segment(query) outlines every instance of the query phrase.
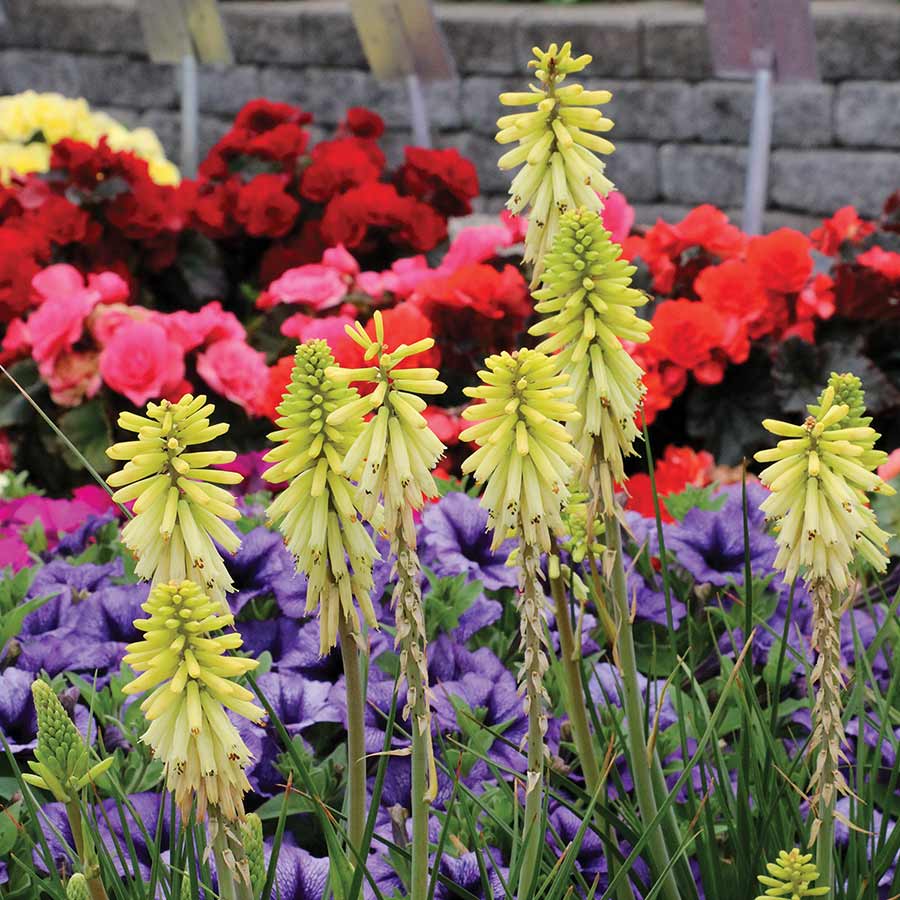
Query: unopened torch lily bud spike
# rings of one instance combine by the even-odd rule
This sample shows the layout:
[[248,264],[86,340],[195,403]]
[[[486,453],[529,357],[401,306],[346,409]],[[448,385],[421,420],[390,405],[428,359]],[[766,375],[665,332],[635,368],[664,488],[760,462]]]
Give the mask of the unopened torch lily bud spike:
[[503,116],[498,121],[497,142],[503,145],[518,142],[517,146],[503,154],[497,164],[502,170],[524,165],[511,182],[507,207],[517,215],[530,206],[524,261],[535,263],[535,279],[541,272],[543,255],[549,250],[561,216],[577,205],[599,211],[603,197],[614,188],[604,173],[604,163],[596,154],[610,154],[615,146],[602,135],[614,126],[597,108],[612,99],[609,91],[589,91],[579,84],[561,85],[569,75],[582,71],[591,61],[590,55],[572,56],[570,42],[560,47],[552,43],[546,51],[533,47],[534,58],[529,64],[537,80],[527,92],[512,92],[500,94],[502,105],[526,107],[523,111]]
[[240,483],[241,474],[211,467],[232,462],[237,454],[230,450],[191,450],[228,432],[228,423],[210,424],[214,406],[206,403],[206,397],[186,394],[176,404],[165,400],[148,404],[145,416],[123,411],[117,422],[122,429],[137,433],[137,440],[114,444],[106,452],[111,459],[125,461],[125,466],[108,477],[108,485],[117,489],[112,498],[119,503],[134,501],[134,516],[121,531],[124,544],[137,556],[136,574],[154,583],[192,579],[205,586],[211,596],[225,606],[225,593],[233,590],[233,583],[215,543],[234,554],[240,545],[239,536],[226,524],[240,518],[233,496],[224,486]]
[[816,887],[815,883],[819,877],[818,869],[812,861],[812,854],[803,854],[795,847],[791,852],[780,851],[776,863],[767,863],[766,867],[768,875],[758,876],[758,880],[766,889],[765,894],[755,900],[769,900],[776,897],[786,900],[802,900],[806,898],[823,896],[829,893],[829,887],[825,886]]

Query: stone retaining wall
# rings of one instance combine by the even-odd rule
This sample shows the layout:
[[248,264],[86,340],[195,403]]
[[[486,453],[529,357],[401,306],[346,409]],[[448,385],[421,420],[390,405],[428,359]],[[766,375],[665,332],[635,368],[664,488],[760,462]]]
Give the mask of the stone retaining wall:
[[[492,142],[498,91],[519,88],[532,44],[573,38],[578,49],[594,54],[589,87],[608,87],[615,95],[610,107],[618,150],[609,162],[609,173],[647,221],[657,214],[678,215],[692,204],[709,201],[732,211],[741,204],[752,89],[749,84],[712,79],[701,4],[676,2],[569,5],[437,3],[438,15],[459,68],[459,82],[434,84],[428,88],[436,144],[458,148],[477,162],[487,210],[499,208],[508,178],[494,168],[499,149]],[[822,0],[813,4],[822,83],[785,85],[776,88],[768,225],[826,214],[847,202],[872,215],[889,192],[900,187],[900,4],[894,0]],[[314,113],[323,134],[340,120],[347,106],[368,105],[388,122],[388,155],[397,159],[409,137],[408,110],[403,86],[378,84],[370,75],[346,5],[336,0],[245,0],[221,3],[237,62],[227,69],[203,68],[200,75],[201,146],[208,149],[244,102],[259,95],[299,103]],[[6,0],[13,21],[0,31],[0,93],[30,88],[83,96],[132,125],[149,124],[177,159],[178,127],[176,76],[171,68],[150,63],[145,56],[133,0]]]

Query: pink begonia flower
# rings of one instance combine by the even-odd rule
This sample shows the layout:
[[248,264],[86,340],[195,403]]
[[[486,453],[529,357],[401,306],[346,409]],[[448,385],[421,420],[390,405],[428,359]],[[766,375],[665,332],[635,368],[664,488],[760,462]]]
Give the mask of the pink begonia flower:
[[383,291],[389,291],[399,298],[403,299],[409,297],[423,280],[433,277],[435,271],[429,267],[425,256],[420,255],[398,259],[394,262],[389,270],[380,273]]
[[28,545],[16,534],[0,534],[0,572],[7,567],[11,567],[14,573],[26,567],[31,563]]
[[885,481],[890,481],[900,475],[900,448],[897,448],[889,455],[887,461],[881,466],[877,470],[879,476]]
[[56,361],[53,369],[47,376],[47,381],[53,402],[60,406],[73,407],[80,405],[85,399],[95,396],[99,389],[102,381],[99,369],[99,352],[80,352],[76,351],[62,354]]
[[185,371],[184,354],[180,346],[169,338],[164,328],[157,322],[132,320],[123,322],[114,332],[102,350],[100,360],[100,372],[105,383],[113,390],[124,395],[136,406],[143,406],[150,398],[161,398],[182,381]]
[[429,427],[439,439],[443,443],[448,447],[458,443],[459,435],[467,424],[460,416],[444,408],[430,405],[421,413],[428,423]]
[[68,264],[56,264],[44,268],[33,277],[31,285],[36,298],[40,304],[51,298],[64,299],[84,289],[85,285],[84,278],[79,270]]
[[[317,311],[338,305],[348,293],[349,286],[343,272],[331,266],[322,264],[309,264],[288,270],[270,285],[266,294],[269,299],[262,302],[297,304],[304,304]],[[257,301],[258,306],[264,295],[260,295]]]
[[16,318],[8,323],[6,332],[0,344],[4,357],[14,360],[30,354],[31,342],[27,324],[22,318]]
[[345,336],[345,325],[352,325],[355,319],[345,315],[339,315],[316,318],[299,313],[290,317],[282,324],[281,331],[283,335],[296,339],[299,344],[314,339],[324,339],[333,349],[334,341]]
[[856,263],[878,272],[889,280],[900,280],[900,253],[885,250],[881,247],[876,245],[856,257]]
[[171,338],[176,341],[186,353],[201,346],[206,346],[221,340],[243,339],[247,336],[244,327],[233,313],[222,309],[220,301],[213,301],[203,306],[199,311],[194,313],[181,310],[160,317],[160,322]]
[[60,355],[72,349],[75,343],[82,337],[85,321],[98,301],[98,294],[81,288],[65,297],[55,295],[49,298],[29,317],[27,325],[32,347],[32,354],[42,375],[47,378],[53,370],[55,364]]
[[96,307],[88,323],[89,329],[94,338],[101,346],[105,346],[121,328],[127,324],[135,322],[148,322],[155,321],[163,315],[142,306],[129,306],[122,304],[109,304]]
[[128,285],[122,277],[114,272],[107,271],[98,273],[90,273],[87,278],[87,288],[97,292],[100,297],[100,302],[105,304],[122,303],[127,301],[130,293]]
[[345,248],[343,244],[339,244],[334,247],[328,249],[323,253],[322,264],[331,267],[348,276],[355,278],[360,272],[360,268],[358,263],[354,256]]
[[268,382],[268,368],[263,353],[255,350],[242,339],[231,339],[215,342],[197,358],[197,372],[213,390],[242,407],[248,412],[255,413]]
[[601,216],[604,226],[611,234],[611,241],[621,244],[629,235],[634,224],[635,218],[635,210],[627,201],[625,197],[621,192],[613,191],[605,198],[601,212]]

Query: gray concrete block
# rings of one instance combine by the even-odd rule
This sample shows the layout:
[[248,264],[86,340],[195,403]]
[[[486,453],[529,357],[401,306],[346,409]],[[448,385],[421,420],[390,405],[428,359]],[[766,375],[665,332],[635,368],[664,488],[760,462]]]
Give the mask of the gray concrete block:
[[21,50],[15,49],[0,51],[0,93],[11,94],[32,90],[39,92],[56,92],[69,96],[78,97],[82,92],[82,58],[71,54],[42,50]]
[[234,115],[249,101],[261,96],[261,83],[259,70],[253,66],[238,65],[234,66],[203,66],[198,73],[198,102],[201,113],[209,113]]
[[711,146],[692,144],[664,144],[659,151],[662,197],[668,202],[693,204],[710,203],[723,207],[742,203],[745,177],[746,153],[745,148],[726,146]]
[[462,75],[518,74],[523,78],[525,70],[517,52],[518,48],[513,35],[516,10],[498,6],[466,3],[441,4],[437,11],[437,15],[458,70]]
[[856,0],[818,4],[815,13],[815,28],[817,52],[821,77],[826,80],[865,79],[893,80],[900,77],[900,4],[889,2],[862,2]]
[[222,4],[222,10],[236,58],[240,62],[302,66],[336,66],[360,68],[367,65],[347,4],[325,0],[294,0],[269,4],[244,0]]
[[615,126],[608,137],[616,142],[620,139],[640,138],[658,141],[687,139],[695,136],[696,129],[691,85],[683,81],[660,81],[639,80],[635,81],[606,81],[601,85],[613,92],[613,99],[603,107],[604,113],[614,120]]
[[864,82],[846,82],[838,86],[835,110],[835,129],[838,142],[847,145],[900,148],[900,82],[887,82],[868,81]]
[[619,142],[615,153],[607,158],[606,173],[615,184],[617,189],[621,192],[632,202],[646,202],[656,200],[660,194],[659,176],[657,158],[657,148],[655,144],[643,142]]
[[699,6],[674,4],[658,5],[643,21],[643,72],[645,77],[686,79],[693,81],[709,77],[711,73],[711,62],[704,10]]
[[15,27],[28,28],[34,46],[49,49],[67,50],[81,54],[90,53],[114,53],[140,56],[146,53],[136,5],[115,0],[85,0],[81,2],[65,2],[61,0],[30,0],[28,7],[20,1],[21,13],[11,15]]
[[884,201],[900,185],[900,155],[886,152],[868,152],[826,149],[805,151],[781,149],[773,152],[770,179],[770,197],[775,206],[814,214],[831,215],[836,209],[849,204],[854,205],[862,215],[872,216],[879,212]]
[[[774,89],[772,137],[773,146],[795,146],[806,147],[828,145],[832,139],[832,113],[833,88],[829,85],[809,83],[777,84]],[[753,104],[753,86],[748,83],[729,81],[710,81],[697,84],[694,89],[694,110],[697,138],[704,143],[748,143]]]
[[178,106],[178,93],[179,71],[177,67],[117,55],[113,56],[83,56],[78,58],[78,64],[82,93],[89,102],[97,104],[113,104],[121,107],[166,109]]

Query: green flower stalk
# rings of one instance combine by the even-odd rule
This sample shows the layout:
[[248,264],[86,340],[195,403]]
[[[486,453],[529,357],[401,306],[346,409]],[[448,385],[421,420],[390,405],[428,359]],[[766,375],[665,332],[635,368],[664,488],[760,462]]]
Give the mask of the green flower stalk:
[[127,461],[125,467],[107,478],[108,485],[118,489],[112,498],[121,504],[134,500],[134,516],[121,531],[124,544],[137,556],[136,574],[155,583],[190,579],[205,586],[211,597],[227,609],[225,594],[233,589],[232,580],[213,541],[217,541],[228,553],[235,553],[241,541],[226,523],[240,518],[231,492],[219,486],[239,483],[240,474],[210,467],[234,461],[234,451],[195,451],[188,448],[207,443],[229,431],[227,423],[209,424],[215,406],[206,403],[206,397],[187,394],[174,404],[166,400],[148,404],[146,417],[123,411],[118,418],[119,427],[137,433],[139,439],[115,444],[106,451],[110,459]]
[[[291,378],[279,409],[278,430],[268,436],[279,445],[264,458],[274,464],[263,476],[271,482],[290,480],[290,485],[271,504],[267,513],[280,529],[300,571],[307,575],[307,612],[320,611],[320,653],[324,654],[334,647],[340,632],[347,696],[348,728],[348,831],[352,846],[361,847],[366,820],[366,775],[364,706],[362,670],[366,660],[354,598],[369,628],[379,628],[371,599],[373,562],[378,553],[360,518],[356,487],[344,472],[344,461],[348,451],[365,426],[357,390],[325,374],[335,361],[325,340],[313,340],[298,346]],[[327,417],[352,405],[356,412],[338,426],[329,424]],[[358,479],[362,463],[351,474]]]
[[[645,390],[642,380],[644,374],[622,344],[647,342],[652,325],[634,312],[648,302],[645,294],[630,285],[636,268],[621,257],[621,247],[612,241],[597,212],[584,208],[571,211],[560,218],[559,230],[548,253],[539,289],[532,293],[542,319],[530,328],[530,334],[544,338],[536,349],[556,354],[560,369],[569,373],[574,405],[582,415],[568,426],[586,462],[590,462],[594,445],[618,484],[625,483],[624,457],[635,453],[634,443],[641,435],[635,421]],[[614,496],[608,489],[603,496],[603,514],[614,506]],[[588,487],[594,469],[589,465],[580,473],[583,486]]]
[[218,633],[234,624],[233,615],[221,613],[221,607],[192,582],[157,584],[142,607],[148,617],[133,622],[144,638],[128,646],[124,661],[141,674],[123,689],[127,695],[151,690],[140,706],[150,724],[142,739],[163,763],[167,789],[173,793],[183,817],[187,817],[196,798],[198,820],[204,820],[208,807],[225,822],[244,817],[243,795],[250,787],[244,771],[252,756],[226,713],[226,709],[259,724],[265,713],[253,703],[253,694],[233,680],[257,667],[256,660],[225,655],[243,645],[239,632]]
[[[354,635],[359,632],[359,621],[354,604],[355,599],[369,628],[379,627],[371,600],[373,562],[378,551],[360,519],[355,488],[343,471],[344,457],[364,426],[357,390],[324,374],[335,362],[326,341],[314,340],[298,346],[290,382],[278,410],[277,429],[268,438],[279,445],[265,456],[266,461],[274,463],[263,475],[270,482],[290,481],[290,485],[269,505],[268,516],[279,528],[300,569],[308,578],[306,612],[320,611],[320,653],[325,654],[335,647],[340,618],[347,620]],[[327,423],[329,415],[354,403],[357,413],[336,426]]]
[[431,472],[445,450],[422,414],[427,404],[421,395],[434,396],[447,390],[435,368],[404,367],[408,359],[431,348],[435,342],[429,338],[388,351],[381,312],[374,312],[375,339],[371,338],[359,322],[345,331],[364,351],[364,360],[374,364],[360,369],[327,368],[325,376],[340,383],[369,382],[373,391],[329,413],[325,423],[339,429],[362,414],[373,414],[347,451],[342,469],[347,476],[357,473],[361,465],[356,503],[365,518],[374,524],[380,521],[383,502],[383,523],[397,561],[393,602],[401,672],[408,684],[403,715],[410,717],[412,736],[411,810],[413,834],[410,896],[424,899],[428,885],[428,809],[437,792],[437,777],[431,734],[430,692],[426,660],[427,642],[413,512],[423,507],[425,499],[439,495]]
[[512,181],[507,206],[516,215],[531,206],[525,244],[524,261],[535,264],[535,280],[541,274],[543,256],[550,248],[562,216],[575,206],[598,211],[602,206],[602,198],[614,188],[604,174],[604,163],[596,154],[612,154],[615,145],[599,134],[610,130],[614,124],[594,107],[607,103],[612,95],[607,91],[587,91],[579,84],[561,85],[569,75],[582,71],[592,61],[590,54],[572,58],[570,41],[560,47],[552,43],[546,51],[533,47],[534,59],[529,62],[537,80],[526,92],[502,93],[499,99],[504,106],[534,107],[533,111],[522,111],[498,118],[497,143],[504,144],[518,142],[518,146],[506,152],[497,163],[502,170],[525,164]]
[[32,772],[22,775],[25,781],[52,794],[57,801],[64,804],[83,873],[73,890],[85,889],[94,900],[104,900],[107,896],[99,877],[99,864],[93,843],[91,829],[84,824],[81,810],[80,795],[83,789],[94,782],[113,764],[112,756],[91,766],[89,749],[53,689],[43,679],[32,682],[32,694],[37,716],[37,746],[34,753],[35,759],[27,761]]
[[[529,724],[527,738],[528,762],[523,840],[524,848],[517,895],[526,898],[536,882],[540,864],[542,794],[548,697],[544,684],[548,663],[545,638],[546,600],[541,583],[541,553],[554,549],[550,538],[563,532],[562,510],[567,498],[572,468],[581,462],[564,424],[579,415],[569,400],[568,376],[558,373],[555,361],[539,351],[526,349],[487,357],[481,376],[482,386],[464,389],[468,396],[480,401],[464,410],[463,417],[478,422],[460,434],[461,441],[475,441],[479,448],[464,462],[462,470],[486,486],[480,504],[489,511],[489,527],[493,527],[493,548],[498,546],[512,533],[518,537],[520,566],[518,605],[523,662],[518,675]],[[570,614],[563,603],[566,622]]]
[[842,720],[842,690],[844,683],[841,667],[840,622],[854,561],[862,558],[877,572],[886,571],[888,534],[878,526],[867,497],[868,493],[894,494],[895,490],[874,472],[887,456],[873,447],[879,436],[868,424],[860,382],[854,376],[833,374],[817,403],[807,407],[810,414],[801,425],[773,420],[762,422],[768,431],[782,438],[774,448],[757,452],[756,461],[771,463],[759,475],[771,492],[760,507],[776,528],[779,551],[774,563],[789,584],[802,574],[813,601],[813,645],[818,655],[811,679],[816,688],[813,732],[809,749],[815,760],[810,789],[813,813],[812,842],[816,844],[818,868],[827,887],[833,887],[834,824],[836,796],[850,791],[839,768],[846,740]]
[[829,887],[825,886],[818,887],[814,886],[819,877],[818,868],[811,862],[813,854],[801,854],[798,848],[794,848],[790,852],[780,851],[776,863],[767,863],[768,875],[758,876],[758,880],[766,889],[764,895],[759,896],[755,900],[768,900],[776,897],[785,900],[804,900],[804,898],[823,896],[829,892]]

